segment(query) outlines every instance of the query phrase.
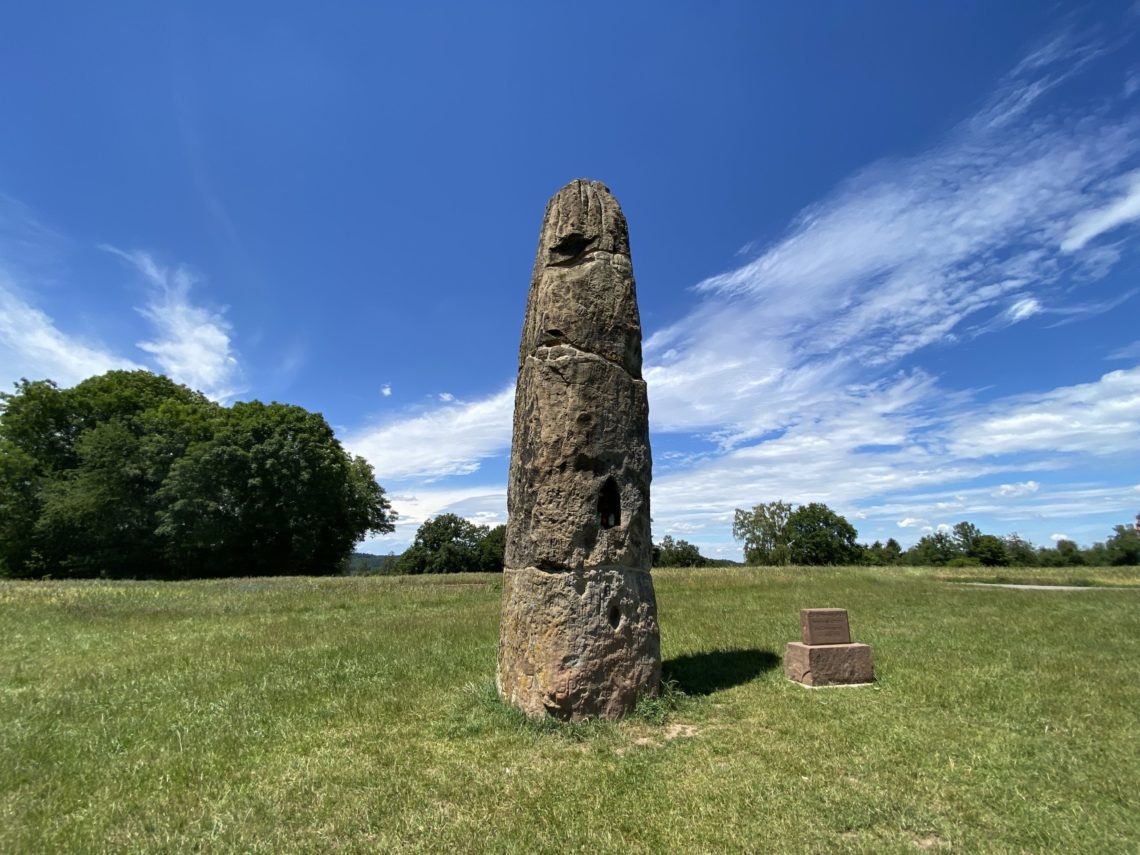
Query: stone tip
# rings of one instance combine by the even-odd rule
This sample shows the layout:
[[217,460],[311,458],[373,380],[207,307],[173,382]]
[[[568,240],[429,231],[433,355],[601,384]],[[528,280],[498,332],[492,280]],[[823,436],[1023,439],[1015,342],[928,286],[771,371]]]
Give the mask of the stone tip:
[[589,190],[590,189],[603,192],[612,196],[612,192],[606,184],[600,181],[588,178],[576,178],[567,183],[559,192],[563,192],[572,188],[578,189],[580,188]]
[[588,250],[598,250],[629,255],[628,229],[623,212],[608,186],[599,181],[581,178],[573,180],[560,189],[549,201],[543,225],[540,249],[550,254],[549,262],[576,255]]

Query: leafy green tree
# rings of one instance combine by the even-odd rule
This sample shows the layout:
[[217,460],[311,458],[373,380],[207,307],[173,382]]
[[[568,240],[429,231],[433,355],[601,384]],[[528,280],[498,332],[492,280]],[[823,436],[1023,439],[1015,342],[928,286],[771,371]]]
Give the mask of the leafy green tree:
[[1010,563],[1005,543],[1002,539],[990,534],[979,534],[974,538],[970,550],[969,557],[974,558],[984,566],[1004,566]]
[[832,565],[857,563],[860,558],[860,548],[856,541],[857,533],[854,527],[843,517],[821,502],[798,506],[789,516],[784,530],[789,557],[792,563],[810,565]]
[[776,565],[789,563],[791,557],[788,548],[787,524],[794,507],[790,504],[779,500],[754,506],[751,510],[736,509],[733,527],[733,538],[744,542],[744,556],[747,564],[760,565]]
[[483,535],[476,546],[478,568],[485,572],[502,572],[504,565],[506,538],[506,525],[499,525],[492,528]]
[[37,523],[41,516],[43,488],[57,475],[74,464],[75,419],[68,399],[69,393],[48,380],[32,381],[23,379],[16,384],[14,393],[0,393],[0,545],[0,573],[9,576],[30,576],[43,574],[45,562],[40,550],[42,538],[37,536]]
[[1077,543],[1071,540],[1064,539],[1057,541],[1056,550],[1061,559],[1064,566],[1080,566],[1085,564],[1084,557]]
[[0,546],[8,572],[23,576],[47,573],[66,576],[122,575],[132,576],[161,574],[160,550],[154,534],[157,507],[153,497],[173,460],[184,451],[191,437],[158,436],[155,420],[167,419],[178,408],[185,412],[217,408],[202,396],[166,378],[143,371],[115,371],[83,381],[72,389],[62,390],[49,381],[20,382],[15,395],[5,396],[0,431],[5,447],[0,471],[22,466],[26,478],[14,496],[9,485],[0,484],[0,505],[9,500],[22,502],[19,517],[23,532],[11,541],[6,536]]
[[897,540],[892,537],[887,540],[883,548],[883,552],[886,559],[885,563],[890,564],[898,563],[901,558],[903,550]]
[[698,547],[684,540],[674,540],[671,535],[666,535],[660,544],[653,547],[653,567],[703,567],[708,565],[709,560],[700,554]]
[[1086,549],[1082,552],[1086,565],[1093,566],[1106,566],[1112,564],[1109,554],[1109,550],[1104,542],[1094,542],[1092,546]]
[[71,401],[75,394],[74,390],[62,390],[51,380],[31,381],[24,379],[17,383],[15,393],[0,393],[0,405],[4,409],[0,421],[0,431],[11,449],[17,449],[35,464],[36,469],[41,475],[69,468],[74,462],[73,445],[78,432],[78,419]]
[[1038,550],[1038,561],[1041,566],[1057,567],[1082,566],[1087,562],[1079,547],[1074,541],[1066,539],[1059,539],[1053,549],[1043,547]]
[[163,505],[157,530],[165,539],[167,561],[187,576],[205,564],[217,576],[325,574],[335,573],[365,533],[393,531],[391,507],[368,462],[345,453],[323,417],[295,406],[255,401],[220,410],[212,437],[192,445],[175,464],[158,494]]
[[904,554],[905,559],[908,564],[919,566],[942,566],[961,556],[957,545],[947,532],[939,531],[924,536]]
[[1004,540],[1009,563],[1016,566],[1034,566],[1037,562],[1037,554],[1032,544],[1014,532],[1006,536]]
[[480,544],[490,533],[487,527],[475,524],[455,514],[450,513],[426,520],[419,528],[412,545],[400,558],[400,572],[412,574],[436,573],[475,572],[485,569],[480,552]]
[[154,503],[150,500],[159,483],[150,479],[140,440],[123,420],[111,419],[81,433],[75,444],[77,464],[57,478],[46,483],[40,492],[42,507],[35,529],[44,566],[53,567],[56,575],[87,577],[99,575],[105,568],[116,568],[110,572],[127,576],[147,575],[162,563],[160,543],[153,535],[156,524]]
[[979,557],[974,554],[975,544],[982,533],[977,526],[967,521],[963,521],[956,524],[952,529],[951,538],[959,555],[970,557]]
[[1133,526],[1118,525],[1114,527],[1114,532],[1105,543],[1106,555],[1108,562],[1114,565],[1140,565],[1140,530]]
[[899,543],[893,538],[888,538],[885,544],[877,540],[869,546],[863,548],[862,553],[863,563],[876,566],[884,566],[898,563],[902,556],[903,552]]
[[39,493],[43,480],[43,471],[37,460],[7,439],[0,435],[0,576],[21,576],[34,574],[39,564],[35,547],[35,528],[40,509]]

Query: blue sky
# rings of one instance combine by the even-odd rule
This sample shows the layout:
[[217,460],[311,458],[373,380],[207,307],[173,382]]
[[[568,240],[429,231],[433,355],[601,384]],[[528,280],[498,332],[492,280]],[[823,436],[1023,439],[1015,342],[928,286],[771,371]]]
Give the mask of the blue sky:
[[904,544],[963,519],[1045,545],[1061,534],[1088,545],[1140,510],[1140,5],[957,2],[616,4],[275,4],[8,4],[0,27],[0,383],[47,376],[66,385],[117,366],[157,369],[220,400],[281,400],[322,412],[349,449],[370,459],[402,518],[396,533],[366,542],[368,551],[402,550],[425,517],[449,511],[489,524],[503,521],[516,352],[544,202],[576,176],[605,180],[626,210],[642,314],[654,460],[654,536],[684,537],[712,556],[740,557],[730,532],[733,509],[775,499],[825,502],[849,517],[865,541],[894,537]]

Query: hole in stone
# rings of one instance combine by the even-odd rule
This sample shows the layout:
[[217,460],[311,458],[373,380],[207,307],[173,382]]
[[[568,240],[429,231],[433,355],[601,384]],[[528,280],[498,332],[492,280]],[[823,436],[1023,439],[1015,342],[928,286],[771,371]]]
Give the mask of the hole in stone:
[[562,343],[566,342],[566,335],[562,330],[552,328],[544,331],[542,337],[541,344],[548,345]]
[[616,484],[613,478],[609,476],[604,483],[599,494],[598,504],[599,522],[603,529],[613,528],[621,524],[621,514],[620,495]]
[[563,257],[575,257],[585,250],[594,240],[578,233],[571,233],[563,238],[552,248],[552,252]]
[[617,629],[621,619],[621,612],[617,605],[612,605],[609,611],[608,620],[610,625],[613,629]]

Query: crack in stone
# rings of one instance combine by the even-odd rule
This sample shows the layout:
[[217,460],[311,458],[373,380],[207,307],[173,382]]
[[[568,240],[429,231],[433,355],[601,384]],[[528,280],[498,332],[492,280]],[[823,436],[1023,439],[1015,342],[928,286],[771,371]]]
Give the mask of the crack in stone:
[[[633,380],[643,382],[642,378],[637,377],[625,367],[621,360],[609,356],[582,348],[567,341],[561,341],[555,345],[540,345],[527,355],[527,359],[534,359],[549,365],[553,368],[558,361],[579,356],[604,362],[617,367]],[[561,349],[574,350],[573,354],[554,355],[552,352]],[[565,380],[564,376],[555,369],[557,374]]]
[[570,258],[549,262],[544,267],[548,269],[555,268],[571,268],[579,266],[588,262],[596,260],[601,256],[612,258],[615,256],[622,256],[628,259],[630,257],[622,253],[616,253],[609,250],[599,249],[592,249]]

